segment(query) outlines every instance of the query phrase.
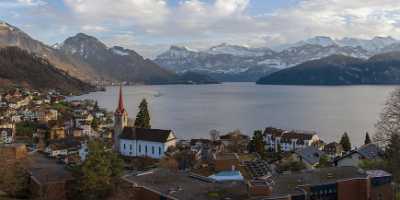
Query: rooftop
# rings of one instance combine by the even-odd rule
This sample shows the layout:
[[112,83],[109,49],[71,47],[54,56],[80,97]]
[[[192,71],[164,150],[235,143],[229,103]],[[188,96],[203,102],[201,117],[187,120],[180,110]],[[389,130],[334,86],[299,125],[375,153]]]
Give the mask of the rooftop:
[[353,179],[366,178],[369,176],[366,172],[355,167],[333,167],[329,168],[324,168],[304,171],[300,173],[290,174],[285,174],[272,177],[273,195],[296,194],[302,193],[297,187],[307,185],[321,185],[335,183],[340,180],[347,179]]
[[215,159],[218,160],[239,160],[239,156],[235,153],[219,153],[221,154],[217,154]]
[[52,160],[47,158],[43,155],[38,153],[34,153],[29,157],[31,160],[31,165],[28,170],[31,174],[38,182],[42,184],[54,182],[61,182],[73,179],[72,174],[68,171],[65,169],[64,165],[60,164],[57,164],[55,160]]
[[131,176],[127,179],[139,185],[153,190],[180,200],[205,200],[210,199],[210,195],[218,195],[225,198],[217,198],[222,199],[228,198],[233,199],[247,199],[247,194],[246,185],[242,182],[229,182],[219,183],[208,181],[206,177],[203,179],[191,177],[188,173],[182,172],[178,172],[174,173],[159,169],[151,173],[139,176]]
[[[120,136],[121,139],[140,140],[158,142],[166,142],[171,139],[170,135],[174,133],[170,130],[153,129],[139,128],[129,127],[125,127],[121,135]],[[172,139],[176,139],[175,138],[174,134]]]

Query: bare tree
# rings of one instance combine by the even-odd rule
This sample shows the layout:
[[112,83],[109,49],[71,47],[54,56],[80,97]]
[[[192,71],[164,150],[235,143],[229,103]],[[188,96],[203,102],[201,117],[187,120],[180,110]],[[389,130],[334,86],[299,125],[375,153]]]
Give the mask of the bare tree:
[[388,143],[392,135],[396,134],[400,134],[400,88],[395,89],[390,95],[388,100],[386,102],[383,111],[380,116],[380,120],[378,122],[375,126],[377,130],[375,135],[374,136],[374,141],[378,143],[379,145],[386,146]]

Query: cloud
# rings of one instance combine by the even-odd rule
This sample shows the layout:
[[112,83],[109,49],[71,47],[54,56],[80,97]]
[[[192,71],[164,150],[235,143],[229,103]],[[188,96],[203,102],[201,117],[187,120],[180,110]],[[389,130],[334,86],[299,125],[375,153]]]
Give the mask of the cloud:
[[47,2],[40,0],[4,0],[0,2],[0,8],[10,9],[14,9],[18,8],[27,7],[40,6],[47,5]]
[[40,0],[17,0],[18,3],[29,6],[38,6],[45,5],[48,4],[44,1]]
[[109,29],[105,27],[96,25],[85,25],[81,27],[81,30],[85,32],[105,32],[109,31]]
[[[396,0],[284,0],[294,2],[283,7],[269,9],[264,13],[255,7],[262,5],[269,8],[269,1],[265,0],[179,0],[177,4],[173,4],[168,0],[62,0],[66,6],[60,9],[52,3],[47,3],[47,6],[32,6],[41,5],[51,0],[2,0],[0,4],[1,15],[6,16],[9,20],[12,15],[11,11],[20,13],[11,19],[20,19],[19,24],[33,24],[37,27],[28,28],[40,37],[52,34],[52,42],[58,38],[62,41],[69,34],[80,31],[87,32],[101,38],[106,38],[108,44],[118,44],[122,46],[144,48],[146,47],[146,52],[152,49],[146,46],[153,46],[171,44],[185,44],[192,47],[198,46],[202,48],[224,42],[257,46],[272,46],[284,43],[290,43],[317,35],[324,35],[337,38],[348,37],[370,38],[376,36],[385,36],[390,35],[400,39],[400,1]],[[23,12],[19,9],[7,9],[13,6],[23,7]],[[29,8],[33,14],[27,14]],[[41,34],[44,30],[50,33]]]
[[107,20],[111,18],[120,23],[126,23],[126,21],[130,21],[134,22],[139,25],[144,26],[154,26],[152,25],[163,23],[164,18],[165,19],[169,12],[166,1],[162,0],[94,0],[64,0],[65,4],[78,14],[80,14],[83,19],[96,21]]
[[310,1],[301,1],[298,5],[290,8],[278,10],[274,12],[258,18],[258,20],[266,22],[267,26],[266,33],[271,34],[278,34],[280,39],[284,38],[284,41],[294,41],[317,35],[325,35],[338,38],[343,37],[354,37],[369,38],[375,36],[385,36],[387,35],[400,36],[397,26],[400,19],[400,1],[394,0],[314,0]]

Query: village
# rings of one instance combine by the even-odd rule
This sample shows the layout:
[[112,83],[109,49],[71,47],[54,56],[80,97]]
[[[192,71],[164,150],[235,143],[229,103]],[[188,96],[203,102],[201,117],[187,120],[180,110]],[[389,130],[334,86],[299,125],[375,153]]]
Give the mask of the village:
[[[372,162],[383,159],[384,151],[366,135],[365,144],[356,148],[352,147],[346,133],[339,141],[324,142],[316,132],[308,131],[287,130],[268,126],[261,130],[255,130],[252,137],[237,130],[227,133],[211,130],[208,138],[178,139],[172,127],[151,127],[146,100],[142,101],[136,120],[131,120],[125,108],[123,89],[121,85],[117,101],[117,109],[112,113],[98,106],[97,102],[90,100],[70,100],[55,91],[42,92],[19,88],[7,91],[0,95],[0,163],[22,163],[21,170],[26,177],[25,199],[46,199],[53,200],[71,199],[71,185],[77,181],[74,171],[81,166],[94,166],[101,163],[87,163],[95,155],[110,152],[121,160],[122,171],[117,177],[119,186],[112,195],[104,199],[156,200],[160,199],[177,200],[203,199],[300,200],[314,199],[333,200],[388,200],[395,199],[396,191],[394,187],[392,174],[380,169],[370,169],[363,167]],[[0,188],[0,199],[9,197],[18,198],[18,192]],[[0,176],[8,173],[6,166],[0,166]],[[90,167],[82,167],[92,173]]]

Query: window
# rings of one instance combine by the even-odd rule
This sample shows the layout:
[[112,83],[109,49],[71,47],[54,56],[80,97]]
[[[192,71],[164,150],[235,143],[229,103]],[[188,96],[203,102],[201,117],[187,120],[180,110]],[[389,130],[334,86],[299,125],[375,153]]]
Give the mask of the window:
[[145,149],[145,150],[146,155],[148,151],[147,146],[146,144]]
[[161,147],[159,147],[159,155],[161,155]]
[[132,144],[130,144],[130,150],[132,150]]
[[152,146],[152,154],[154,154],[155,153],[154,146]]
[[126,149],[126,146],[124,142],[124,146],[123,144],[124,149]]
[[139,144],[139,153],[141,153],[141,144]]

